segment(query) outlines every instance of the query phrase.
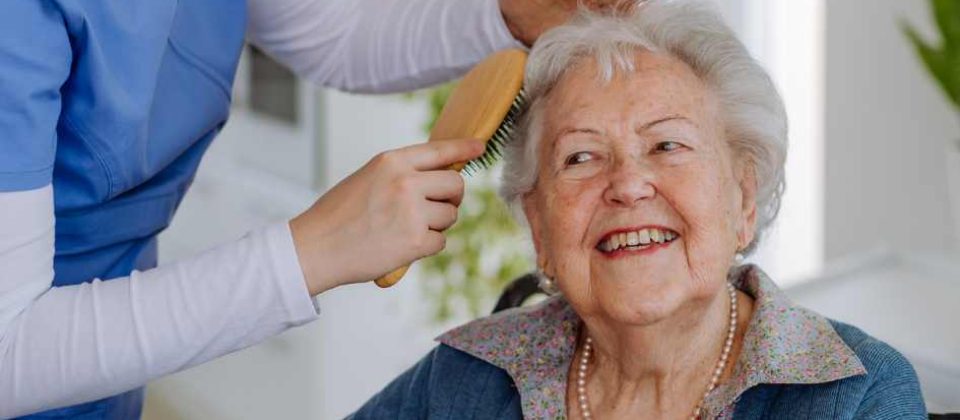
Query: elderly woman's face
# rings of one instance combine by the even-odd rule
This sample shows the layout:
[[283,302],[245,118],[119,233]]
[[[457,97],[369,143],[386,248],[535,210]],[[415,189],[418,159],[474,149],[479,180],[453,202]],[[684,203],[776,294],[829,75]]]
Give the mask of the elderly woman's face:
[[720,291],[736,252],[752,240],[755,209],[752,175],[735,162],[725,138],[717,100],[707,86],[683,62],[666,56],[643,52],[637,54],[636,72],[617,74],[611,82],[600,82],[595,63],[586,60],[567,72],[545,99],[539,153],[540,163],[536,187],[524,199],[524,208],[530,223],[541,266],[558,281],[560,288],[582,316],[604,316],[631,323],[649,323],[670,315],[681,308],[700,306]]

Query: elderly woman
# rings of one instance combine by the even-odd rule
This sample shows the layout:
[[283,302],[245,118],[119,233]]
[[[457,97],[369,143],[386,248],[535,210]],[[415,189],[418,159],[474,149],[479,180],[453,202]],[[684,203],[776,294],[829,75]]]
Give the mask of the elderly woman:
[[584,14],[540,38],[530,54],[525,84],[530,104],[506,152],[503,197],[526,215],[542,275],[559,290],[557,295],[535,306],[509,311],[467,324],[440,337],[441,345],[359,410],[355,418],[703,418],[925,418],[925,410],[916,376],[908,362],[892,348],[857,329],[793,305],[759,268],[735,263],[751,251],[776,215],[783,186],[787,116],[772,82],[711,8],[689,1],[650,1],[617,16]]

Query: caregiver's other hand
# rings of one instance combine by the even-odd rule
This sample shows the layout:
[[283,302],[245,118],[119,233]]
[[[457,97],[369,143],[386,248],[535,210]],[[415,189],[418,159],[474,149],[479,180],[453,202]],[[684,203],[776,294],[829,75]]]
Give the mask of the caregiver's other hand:
[[499,5],[507,26],[515,38],[528,46],[532,45],[541,34],[553,27],[561,24],[570,18],[579,5],[596,10],[614,8],[622,9],[636,3],[636,0],[499,0]]
[[438,252],[446,245],[442,232],[457,220],[457,208],[464,193],[464,182],[459,172],[444,169],[454,163],[470,160],[484,153],[484,142],[477,140],[449,140],[425,143],[381,153],[323,195],[312,207],[289,222],[293,239],[310,294],[315,295],[336,286],[373,280],[399,267]]

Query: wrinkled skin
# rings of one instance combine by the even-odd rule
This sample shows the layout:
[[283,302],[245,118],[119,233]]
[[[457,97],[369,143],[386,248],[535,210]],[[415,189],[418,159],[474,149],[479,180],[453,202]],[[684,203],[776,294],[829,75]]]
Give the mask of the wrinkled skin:
[[[562,291],[584,319],[595,316],[622,323],[644,325],[669,317],[687,306],[701,306],[723,291],[725,277],[736,252],[752,240],[755,217],[755,185],[751,173],[740,169],[726,141],[715,94],[682,62],[666,56],[643,52],[637,55],[637,69],[633,74],[619,72],[611,82],[600,82],[594,62],[582,62],[566,73],[546,98],[539,152],[540,166],[535,189],[524,198],[524,208],[531,226],[541,268],[557,280]],[[679,233],[680,237],[668,246],[651,253],[609,258],[595,248],[603,236],[613,229],[658,225]]]
[[[597,418],[687,418],[697,405],[711,371],[715,368],[731,310],[725,287],[726,275],[737,252],[752,241],[755,225],[755,179],[748,166],[737,161],[725,138],[718,101],[713,92],[684,63],[668,56],[638,52],[635,73],[618,72],[611,82],[600,82],[594,61],[583,61],[569,69],[543,101],[542,134],[538,148],[539,162],[535,188],[522,199],[542,271],[553,279],[585,324],[581,339],[588,334],[594,341],[595,355],[588,369],[585,389]],[[613,253],[602,252],[597,245],[612,232],[656,226],[680,235],[667,245]],[[752,308],[749,296],[738,292],[737,332],[730,357],[735,361]],[[568,381],[567,414],[574,419],[579,417],[577,381]],[[720,379],[725,380],[733,371],[729,363]],[[575,378],[577,365],[571,362],[568,375]]]

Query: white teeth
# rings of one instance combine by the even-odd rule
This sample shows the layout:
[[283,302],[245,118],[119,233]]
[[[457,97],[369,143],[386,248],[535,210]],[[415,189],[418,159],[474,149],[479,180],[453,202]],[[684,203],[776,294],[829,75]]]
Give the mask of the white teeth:
[[651,238],[654,242],[661,243],[663,242],[663,236],[662,232],[658,229],[651,229]]
[[613,234],[605,241],[600,244],[600,250],[606,252],[611,252],[623,248],[640,246],[642,247],[654,243],[660,244],[671,241],[679,236],[675,233],[668,230],[653,229],[643,229],[636,231]]
[[639,231],[638,237],[640,244],[644,244],[645,245],[650,243],[650,233],[649,229],[644,229]]

